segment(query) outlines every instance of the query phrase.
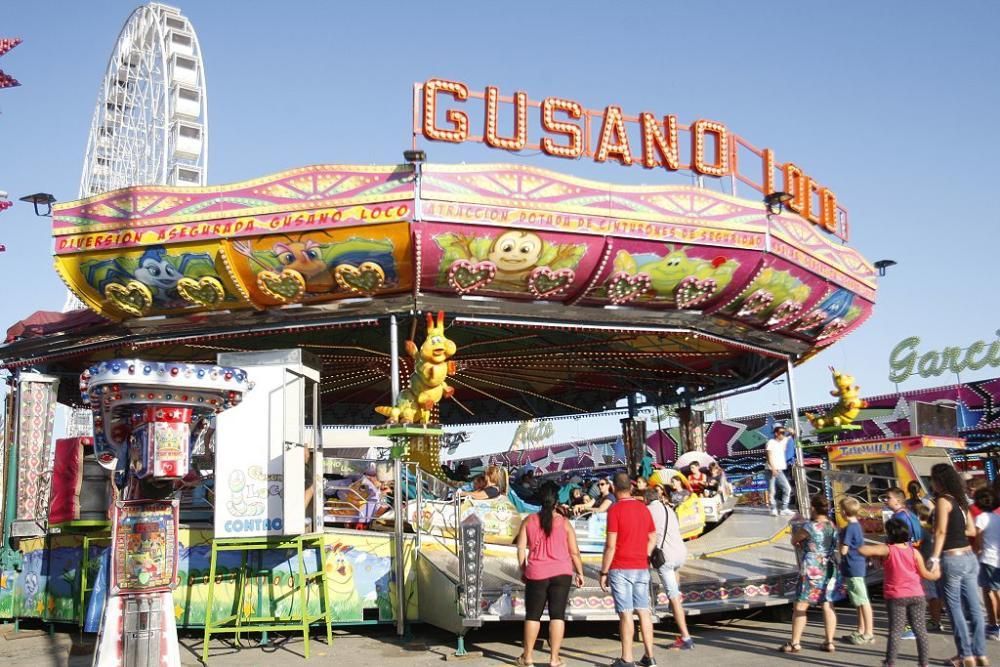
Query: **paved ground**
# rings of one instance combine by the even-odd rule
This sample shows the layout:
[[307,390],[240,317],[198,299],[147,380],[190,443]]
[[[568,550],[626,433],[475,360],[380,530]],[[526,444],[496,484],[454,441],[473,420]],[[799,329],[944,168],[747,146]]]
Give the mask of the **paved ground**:
[[[674,639],[673,629],[669,621],[657,627],[658,664],[706,667],[730,663],[735,667],[779,667],[783,665],[810,665],[836,667],[880,666],[885,646],[884,629],[874,647],[859,647],[839,643],[837,654],[825,654],[817,649],[822,637],[819,614],[811,615],[802,653],[790,657],[774,650],[788,636],[789,624],[760,614],[711,620],[702,616],[691,629],[698,648],[687,652],[668,651],[661,648]],[[314,639],[310,663],[335,663],[340,667],[361,666],[414,667],[443,664],[454,652],[452,637],[425,626],[414,626],[414,639],[406,644],[398,642],[390,628],[372,627],[336,634],[332,648]],[[58,633],[53,637],[29,630],[15,639],[7,627],[0,637],[0,665],[24,665],[30,667],[82,667],[91,663],[86,647],[74,646],[80,637],[75,633]],[[570,623],[563,657],[569,667],[605,667],[617,654],[616,623]],[[247,644],[241,651],[221,643],[214,643],[209,664],[216,666],[295,666],[304,664],[301,639],[289,639],[265,649]],[[470,634],[468,647],[483,654],[454,664],[471,665],[512,665],[520,650],[520,625],[501,623]],[[930,640],[932,664],[937,664],[955,653],[951,634],[933,633]],[[201,644],[195,635],[182,636],[184,665],[197,665]],[[905,641],[899,664],[916,664],[915,641]],[[854,613],[844,608],[839,613],[843,633],[850,630]],[[988,651],[994,664],[1000,664],[1000,641],[989,642]],[[879,628],[886,628],[884,607],[876,605],[876,623]],[[535,653],[540,667],[546,663],[547,654],[542,649]]]

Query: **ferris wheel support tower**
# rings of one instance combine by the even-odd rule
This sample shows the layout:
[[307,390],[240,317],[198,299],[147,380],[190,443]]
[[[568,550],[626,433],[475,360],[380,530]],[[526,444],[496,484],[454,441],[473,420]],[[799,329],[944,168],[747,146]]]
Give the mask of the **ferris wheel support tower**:
[[[197,186],[206,184],[208,165],[208,123],[206,78],[200,45],[192,24],[177,8],[151,2],[134,10],[123,26],[110,57],[100,87],[87,145],[79,191],[79,198],[133,185],[158,184]],[[69,294],[63,311],[84,308],[83,304]]]

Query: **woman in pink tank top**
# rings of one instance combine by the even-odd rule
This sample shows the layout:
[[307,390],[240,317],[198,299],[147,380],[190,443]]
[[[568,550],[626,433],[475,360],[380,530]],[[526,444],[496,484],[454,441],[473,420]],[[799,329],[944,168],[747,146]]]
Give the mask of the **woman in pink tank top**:
[[538,513],[530,515],[523,520],[516,540],[519,563],[525,583],[525,618],[523,652],[517,659],[517,666],[533,666],[533,648],[540,631],[540,620],[547,604],[550,621],[549,628],[549,643],[551,650],[550,667],[560,667],[564,664],[558,656],[565,630],[565,612],[572,583],[583,586],[583,567],[573,527],[557,510],[559,488],[554,482],[547,482],[538,489],[542,507]]
[[884,558],[884,595],[887,605],[890,626],[884,666],[892,667],[895,663],[902,634],[907,623],[912,628],[917,641],[918,663],[922,666],[928,665],[928,656],[926,626],[926,602],[921,579],[935,580],[940,577],[939,572],[927,570],[920,552],[910,544],[909,526],[903,520],[892,518],[885,523],[887,544],[861,546],[858,550],[862,556]]

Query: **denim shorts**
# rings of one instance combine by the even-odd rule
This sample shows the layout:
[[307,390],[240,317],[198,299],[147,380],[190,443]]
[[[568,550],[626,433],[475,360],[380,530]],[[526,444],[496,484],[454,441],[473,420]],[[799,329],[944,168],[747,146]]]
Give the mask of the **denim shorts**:
[[679,566],[668,562],[658,569],[658,573],[663,587],[665,591],[667,598],[671,600],[681,596],[676,573]]
[[1000,591],[1000,567],[995,567],[984,563],[980,563],[979,578],[979,585],[983,588],[987,588],[991,591]]
[[635,611],[650,611],[650,598],[649,594],[650,578],[648,569],[613,569],[609,571],[608,577],[616,612],[620,614]]

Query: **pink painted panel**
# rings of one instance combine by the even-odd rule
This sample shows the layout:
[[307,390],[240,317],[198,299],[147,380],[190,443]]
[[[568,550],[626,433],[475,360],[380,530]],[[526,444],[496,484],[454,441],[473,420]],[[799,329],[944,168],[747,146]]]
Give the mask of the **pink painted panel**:
[[603,238],[554,233],[529,229],[447,224],[423,223],[419,229],[420,290],[457,294],[474,294],[560,301],[567,301],[587,286],[602,256],[605,243]]
[[759,252],[750,250],[623,239],[615,239],[608,262],[584,300],[589,303],[609,303],[651,307],[660,307],[706,310],[738,293],[750,280],[759,261]]

